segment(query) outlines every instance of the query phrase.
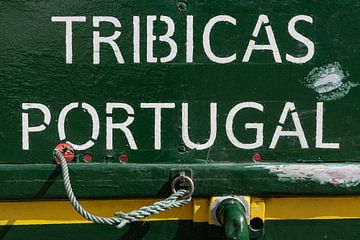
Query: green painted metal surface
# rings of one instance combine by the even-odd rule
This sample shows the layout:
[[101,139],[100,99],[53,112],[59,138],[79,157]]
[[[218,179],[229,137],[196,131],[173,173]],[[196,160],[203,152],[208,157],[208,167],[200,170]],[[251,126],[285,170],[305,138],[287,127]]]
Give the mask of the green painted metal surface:
[[[358,61],[358,16],[359,5],[358,1],[287,1],[257,2],[249,1],[190,1],[186,2],[168,1],[92,1],[17,1],[1,1],[2,36],[0,40],[1,60],[1,99],[2,103],[0,137],[2,153],[0,157],[0,163],[51,163],[51,150],[60,140],[58,129],[60,111],[69,103],[79,103],[79,108],[72,109],[65,117],[64,129],[65,139],[80,145],[91,139],[93,122],[89,114],[80,105],[85,102],[94,108],[99,119],[99,134],[94,132],[93,147],[78,153],[91,152],[96,162],[104,162],[107,155],[114,162],[118,162],[119,153],[128,153],[130,163],[161,163],[168,162],[187,163],[199,159],[218,161],[249,162],[255,152],[260,152],[266,161],[291,161],[295,159],[325,161],[357,161],[359,157],[359,117],[358,100],[359,88],[355,87],[359,78]],[[280,137],[275,147],[269,148],[286,102],[293,102],[300,120],[306,142],[301,147],[299,137]],[[239,111],[235,116],[231,129],[240,143],[255,143],[256,129],[245,130],[245,123],[263,123],[263,142],[257,149],[242,149],[231,142],[226,131],[226,120],[231,109],[240,102],[257,102],[263,106],[263,112],[250,108]],[[185,147],[182,135],[182,103],[188,103],[190,140],[195,143],[206,143],[210,134],[210,102],[217,103],[217,130],[215,142],[202,151]],[[106,105],[113,102],[130,104],[134,111],[134,118],[129,127],[137,149],[130,149],[131,145],[121,130],[115,129],[111,138],[107,132],[106,116],[111,117],[114,124],[124,122],[128,116],[124,109],[114,109],[113,114],[106,114]],[[100,43],[99,64],[94,64],[94,33],[106,37],[111,35],[120,30],[121,34],[116,41],[125,62],[119,64],[111,46],[106,43]],[[176,108],[161,110],[161,149],[155,149],[154,132],[154,109],[141,108],[141,103],[174,103]],[[49,109],[51,118],[43,131],[35,130],[23,138],[22,113],[28,113],[29,127],[39,126],[45,121],[40,109],[26,109],[25,103],[41,103]],[[174,24],[175,30],[172,39],[176,42],[177,52],[173,60],[165,63],[159,61],[172,52],[168,43],[158,39],[168,31],[166,22],[160,20],[160,16],[168,16]],[[316,143],[316,116],[317,102],[323,102],[323,143],[339,143],[338,148],[320,148]],[[72,23],[72,63],[66,63],[66,24],[55,18],[60,16],[80,16],[84,18]],[[270,26],[276,45],[276,50],[253,50],[248,62],[243,59],[250,40],[254,39],[256,44],[269,44],[270,38],[265,26]],[[190,63],[186,61],[187,16],[193,16],[193,59]],[[139,16],[139,44],[140,63],[134,63],[133,31],[133,16]],[[148,26],[152,15],[158,18],[153,24],[153,34],[158,38],[153,43],[153,55],[159,59],[157,63],[150,62]],[[215,63],[204,49],[206,40],[210,41],[211,50],[217,57],[227,57],[237,54],[235,60],[224,64]],[[216,23],[212,29],[209,38],[203,37],[206,26],[212,17],[226,15],[236,21],[236,26],[227,19]],[[290,20],[300,16],[300,20],[294,22],[296,32],[310,41],[314,46],[312,55],[304,40],[299,41],[288,29]],[[121,27],[116,27],[110,22],[98,19],[100,27],[93,24],[97,16],[110,16],[120,21]],[[286,60],[291,56],[301,59],[311,55],[305,63],[299,64]],[[284,124],[284,129],[295,130],[290,113]],[[106,137],[114,143],[107,151]],[[258,37],[253,37],[258,20]]]
[[[122,230],[119,230],[109,226],[85,224],[86,225],[57,225],[35,226],[20,226],[4,227],[0,228],[0,237],[5,240],[21,239],[25,238],[30,240],[34,239],[41,240],[50,239],[54,240],[73,239],[81,239],[93,240],[98,239],[111,240],[115,239],[128,240],[153,239],[165,240],[170,239],[194,239],[226,240],[222,228],[205,224],[193,224],[192,222],[182,221],[180,222],[159,222],[135,223]],[[336,240],[340,239],[353,240],[358,239],[359,231],[359,220],[318,220],[316,221],[268,221],[266,224],[266,232],[263,239],[300,239],[318,240],[325,239]]]
[[[356,168],[356,164],[329,164],[326,168],[314,164],[310,165],[312,170],[304,171],[299,170],[300,176],[282,177],[283,173],[271,173],[271,169],[281,169],[285,166],[294,166],[279,164],[270,165],[262,164],[210,164],[206,165],[200,164],[187,165],[165,164],[160,165],[102,164],[70,164],[70,176],[75,193],[81,198],[102,198],[167,196],[171,193],[170,186],[172,178],[172,172],[188,171],[192,176],[195,186],[194,196],[202,197],[224,195],[274,196],[294,196],[317,195],[321,196],[338,195],[358,195],[360,191],[359,181],[350,174],[346,176],[337,176],[342,172]],[[0,170],[1,190],[1,199],[18,199],[61,198],[66,198],[60,169],[53,165],[39,165],[3,165]],[[312,171],[317,171],[329,172],[329,179],[319,179],[310,175]],[[307,164],[297,165],[298,169],[306,168]],[[338,166],[345,166],[345,168],[339,170]],[[307,178],[302,176],[309,174]]]
[[[169,194],[169,180],[179,171],[185,170],[192,175],[196,187],[195,196],[242,194],[256,196],[319,195],[354,195],[359,193],[360,132],[359,83],[359,40],[360,2],[353,0],[316,1],[290,0],[285,1],[185,0],[154,1],[104,0],[99,1],[41,0],[0,0],[0,151],[0,200],[65,198],[59,170],[53,163],[52,150],[59,142],[69,141],[78,145],[74,161],[70,167],[74,188],[80,198],[104,198],[165,196]],[[223,239],[223,230],[212,226],[187,222],[137,223],[122,230],[93,225],[5,226],[0,229],[0,239],[87,239]],[[267,221],[264,239],[358,239],[359,220],[320,221]],[[83,163],[84,153],[92,153],[93,163]],[[252,163],[255,153],[259,159],[266,164]],[[118,159],[122,154],[127,164]]]

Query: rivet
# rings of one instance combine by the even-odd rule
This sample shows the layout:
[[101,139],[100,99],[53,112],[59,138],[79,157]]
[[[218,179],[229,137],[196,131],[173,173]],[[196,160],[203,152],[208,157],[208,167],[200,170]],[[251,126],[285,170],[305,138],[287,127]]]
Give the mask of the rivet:
[[83,157],[84,162],[88,163],[92,162],[93,159],[93,155],[90,153],[85,153]]
[[185,2],[178,2],[177,5],[179,10],[182,11],[186,11],[187,9],[187,3]]
[[127,163],[129,159],[128,160],[128,155],[125,153],[123,153],[119,155],[119,161],[125,163]]
[[260,162],[262,159],[262,157],[260,153],[255,153],[253,156],[253,161],[256,162]]

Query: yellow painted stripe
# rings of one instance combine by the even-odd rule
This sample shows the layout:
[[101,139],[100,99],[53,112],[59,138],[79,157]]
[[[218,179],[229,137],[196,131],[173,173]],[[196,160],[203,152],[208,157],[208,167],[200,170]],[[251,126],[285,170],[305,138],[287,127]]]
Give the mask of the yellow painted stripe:
[[294,219],[305,220],[328,219],[355,219],[360,218],[360,197],[313,197],[309,198],[273,198],[265,199],[265,220],[287,220]]
[[[68,201],[58,200],[60,201],[37,201],[17,202],[19,201],[0,202],[0,225],[23,225],[46,224],[72,224],[91,223],[88,221],[83,219],[72,207]],[[95,215],[107,217],[112,217],[114,213],[119,211],[128,212],[138,209],[143,206],[151,204],[161,199],[133,199],[131,200],[87,200],[81,201],[82,206],[90,212]],[[182,208],[172,209],[150,217],[143,220],[146,221],[181,220],[192,220],[195,222],[208,222],[208,199],[196,199]]]
[[[293,197],[291,198],[251,198],[251,218],[258,217],[267,220],[300,220],[333,219],[360,219],[360,197]],[[91,223],[83,219],[72,207],[68,201],[64,200],[55,200],[53,201],[16,201],[0,202],[0,225],[28,225],[51,224],[80,224]],[[189,204],[181,208],[172,209],[150,217],[143,221],[160,221],[183,220],[190,220],[196,222],[204,222],[213,223],[209,211],[209,204],[214,202],[214,198],[210,199],[195,199]],[[119,211],[128,212],[150,204],[161,199],[124,199],[120,200],[84,200],[80,202],[88,211],[96,215],[108,217],[113,216],[113,213]]]

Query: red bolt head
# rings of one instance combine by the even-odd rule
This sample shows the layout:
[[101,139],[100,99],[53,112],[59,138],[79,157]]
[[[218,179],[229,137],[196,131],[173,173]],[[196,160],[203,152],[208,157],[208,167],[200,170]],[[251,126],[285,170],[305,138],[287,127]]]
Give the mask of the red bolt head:
[[261,154],[257,153],[256,152],[253,156],[253,161],[258,162],[259,162],[263,159],[262,158]]
[[127,163],[128,161],[128,155],[124,153],[125,154],[120,154],[119,159],[121,162]]
[[93,155],[90,153],[85,153],[83,157],[83,160],[87,163],[88,163],[92,162],[93,158]]

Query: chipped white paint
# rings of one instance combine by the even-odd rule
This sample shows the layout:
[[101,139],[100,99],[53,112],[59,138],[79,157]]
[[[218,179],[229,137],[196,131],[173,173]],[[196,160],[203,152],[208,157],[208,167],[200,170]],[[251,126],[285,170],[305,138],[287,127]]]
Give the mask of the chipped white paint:
[[360,165],[358,164],[296,164],[292,164],[288,165],[271,165],[263,167],[267,169],[271,172],[269,173],[276,175],[280,181],[284,182],[299,181],[299,180],[316,182],[322,184],[330,184],[341,187],[354,187],[360,184]]
[[336,63],[328,64],[322,67],[317,67],[313,69],[303,81],[306,87],[313,89],[318,95],[318,99],[322,101],[327,101],[336,100],[341,98],[348,94],[351,88],[359,85],[357,83],[353,83],[346,79],[349,75],[348,73],[343,71],[342,68],[338,62],[334,62]]
[[[324,74],[313,84],[314,88],[315,91],[319,93],[324,93],[329,92],[336,89],[342,85],[342,81],[343,77],[340,75],[336,73],[332,73],[328,75]],[[332,68],[331,71],[334,71],[335,69],[336,68]]]

